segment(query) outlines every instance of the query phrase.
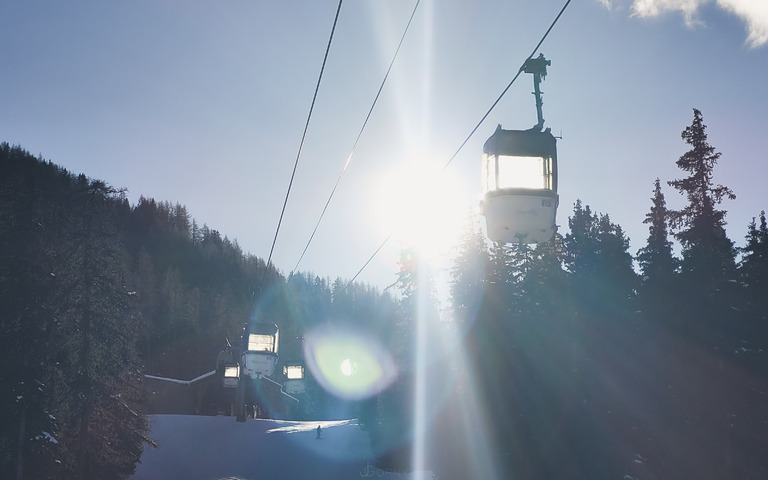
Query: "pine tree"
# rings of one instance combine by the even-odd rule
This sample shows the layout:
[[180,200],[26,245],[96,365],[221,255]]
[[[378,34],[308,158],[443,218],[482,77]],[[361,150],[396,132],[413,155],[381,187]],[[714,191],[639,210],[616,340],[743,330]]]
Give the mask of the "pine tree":
[[649,236],[645,247],[641,248],[638,252],[637,259],[646,282],[660,282],[674,274],[677,264],[672,252],[672,243],[669,239],[668,224],[669,216],[664,195],[661,190],[660,180],[656,178],[654,185],[654,193],[651,199],[652,207],[643,222],[649,226]]
[[725,199],[735,199],[733,192],[728,187],[713,184],[713,170],[721,155],[708,142],[706,128],[700,110],[694,109],[694,118],[692,124],[684,129],[681,136],[692,148],[680,157],[676,163],[678,167],[690,175],[685,178],[667,182],[687,197],[688,203],[683,209],[669,211],[671,222],[677,231],[675,235],[682,245],[682,273],[687,277],[687,281],[701,293],[710,294],[723,287],[724,283],[734,279],[735,267],[735,251],[733,242],[728,239],[724,228],[726,211],[715,208]]
[[489,261],[489,256],[483,233],[474,227],[473,221],[470,217],[465,224],[463,233],[457,249],[457,253],[451,270],[450,291],[451,304],[457,320],[461,323],[471,321],[477,313],[482,297],[486,271]]
[[633,296],[636,286],[636,277],[632,265],[632,256],[628,253],[629,241],[621,227],[611,222],[608,214],[593,214],[589,206],[582,206],[581,200],[576,201],[573,215],[569,220],[570,231],[565,237],[565,265],[570,274],[571,291],[578,311],[587,314],[605,314],[609,312],[616,313],[617,309],[625,308]]
[[572,275],[585,278],[592,277],[597,267],[599,250],[595,234],[595,225],[597,221],[597,216],[593,214],[589,205],[583,206],[581,200],[577,200],[574,206],[573,215],[568,219],[569,231],[566,235],[564,241],[566,249],[566,266]]
[[101,182],[89,180],[82,174],[76,181],[70,196],[68,215],[60,219],[62,231],[57,240],[60,259],[55,290],[58,298],[56,303],[58,350],[56,392],[58,416],[60,420],[62,445],[60,478],[124,478],[132,473],[139,458],[148,428],[146,417],[141,414],[141,377],[137,375],[138,361],[135,349],[139,323],[126,282],[125,258],[115,223],[113,195],[115,191]]
[[56,319],[52,306],[51,286],[55,279],[49,267],[55,260],[51,247],[55,240],[51,227],[61,202],[50,202],[50,197],[59,195],[71,179],[67,173],[34,157],[20,148],[3,143],[0,147],[0,333],[0,363],[2,370],[0,377],[0,454],[0,478],[36,478],[53,468],[54,455],[57,449],[57,420],[53,410],[50,366],[54,363],[56,337],[52,335]]
[[657,178],[654,184],[654,192],[651,198],[652,206],[643,223],[649,225],[649,235],[645,246],[639,250],[637,258],[643,277],[642,283],[639,291],[642,310],[654,317],[670,307],[670,301],[676,297],[672,291],[678,265],[677,259],[673,256],[672,243],[669,239],[668,225],[669,221],[669,213],[659,179]]
[[765,294],[768,290],[768,226],[765,211],[760,211],[759,222],[759,227],[754,217],[748,227],[748,232],[746,236],[746,245],[741,249],[742,257],[739,263],[739,273],[741,282],[744,287],[747,298],[748,309],[752,317],[764,320],[768,317],[768,300]]
[[406,363],[411,362],[415,353],[414,344],[418,322],[433,323],[437,321],[439,309],[432,273],[427,263],[422,259],[419,251],[415,248],[402,248],[399,261],[400,267],[397,284],[401,294],[401,300],[402,314],[394,330],[395,341],[392,350],[398,360]]
[[564,240],[561,234],[556,234],[551,241],[537,245],[532,254],[525,277],[522,283],[523,299],[525,303],[523,317],[535,320],[549,321],[561,318],[567,315],[571,301],[568,295],[568,274],[563,268],[565,256]]

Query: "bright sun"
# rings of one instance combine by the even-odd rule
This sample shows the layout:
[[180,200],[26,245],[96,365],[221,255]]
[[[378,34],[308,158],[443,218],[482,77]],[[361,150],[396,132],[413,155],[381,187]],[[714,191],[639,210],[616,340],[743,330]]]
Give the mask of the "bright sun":
[[410,165],[393,168],[379,181],[377,193],[376,221],[386,233],[394,233],[393,238],[404,245],[418,248],[429,255],[438,255],[455,245],[467,216],[469,204],[466,198],[464,182],[450,174],[450,170],[442,171],[438,166],[419,164],[413,161]]

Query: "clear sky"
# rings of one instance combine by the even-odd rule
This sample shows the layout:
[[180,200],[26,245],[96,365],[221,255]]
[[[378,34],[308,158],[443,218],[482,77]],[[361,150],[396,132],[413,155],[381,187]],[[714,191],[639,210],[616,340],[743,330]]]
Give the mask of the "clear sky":
[[[22,147],[66,168],[126,189],[133,204],[141,195],[186,205],[193,218],[237,241],[245,252],[268,258],[338,3],[334,0],[239,1],[135,0],[129,2],[16,0],[0,2],[0,140]],[[768,123],[768,1],[753,0],[574,0],[540,50],[553,62],[543,86],[545,123],[559,136],[560,196],[558,223],[564,233],[576,198],[620,224],[630,237],[632,255],[644,244],[649,231],[642,221],[649,208],[655,177],[665,182],[685,175],[674,163],[687,149],[679,134],[693,120],[692,107],[702,111],[712,145],[722,154],[714,180],[733,189],[738,199],[725,202],[729,237],[741,246],[749,221],[768,206],[768,158],[764,146]],[[299,269],[330,277],[352,278],[391,231],[393,212],[418,212],[415,201],[401,201],[411,183],[430,193],[437,180],[414,180],[424,165],[445,165],[531,52],[565,1],[557,0],[422,0],[396,63],[347,170]],[[415,0],[347,0],[343,6],[272,261],[285,275],[294,268],[350,152],[415,4]],[[439,179],[452,182],[449,199],[440,201],[459,222],[478,203],[481,146],[499,123],[510,129],[526,129],[536,123],[530,74],[519,79]],[[382,288],[395,280],[398,242],[391,242],[358,278]],[[435,206],[412,222],[439,233],[427,220],[443,217]],[[663,183],[669,207],[681,207],[684,198]]]

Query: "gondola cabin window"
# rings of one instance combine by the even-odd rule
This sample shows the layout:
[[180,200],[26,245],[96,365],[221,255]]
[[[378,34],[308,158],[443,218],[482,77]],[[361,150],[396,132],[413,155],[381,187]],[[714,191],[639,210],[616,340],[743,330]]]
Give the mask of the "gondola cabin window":
[[543,189],[552,190],[551,158],[526,156],[493,155],[485,153],[483,157],[483,194],[493,190],[510,189]]
[[240,374],[240,365],[227,365],[224,370],[224,376],[222,380],[222,386],[226,388],[236,388],[239,382]]
[[291,380],[296,379],[304,379],[304,370],[302,366],[297,366],[284,366],[284,373],[287,379]]
[[224,376],[228,378],[235,378],[239,377],[240,373],[239,370],[239,365],[228,365],[230,366],[226,366],[224,372]]
[[263,351],[277,353],[276,343],[277,345],[277,334],[273,335],[255,334],[250,334],[248,340],[248,351]]

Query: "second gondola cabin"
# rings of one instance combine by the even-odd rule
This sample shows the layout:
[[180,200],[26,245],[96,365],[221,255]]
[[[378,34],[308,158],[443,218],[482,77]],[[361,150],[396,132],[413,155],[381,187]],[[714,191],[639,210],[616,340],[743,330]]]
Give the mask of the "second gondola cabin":
[[262,377],[267,377],[273,374],[278,358],[279,330],[276,324],[268,323],[250,323],[245,326],[241,342],[241,357],[240,362],[241,376],[246,376],[254,379]]
[[284,392],[291,395],[295,395],[305,393],[306,389],[304,367],[300,365],[286,365],[283,370],[285,378],[283,385]]
[[559,201],[557,190],[557,163],[556,140],[549,130],[503,130],[500,124],[494,133],[484,144],[481,177],[483,198],[480,212],[486,217],[487,237],[494,242],[531,244],[549,241],[556,230],[556,212]]

